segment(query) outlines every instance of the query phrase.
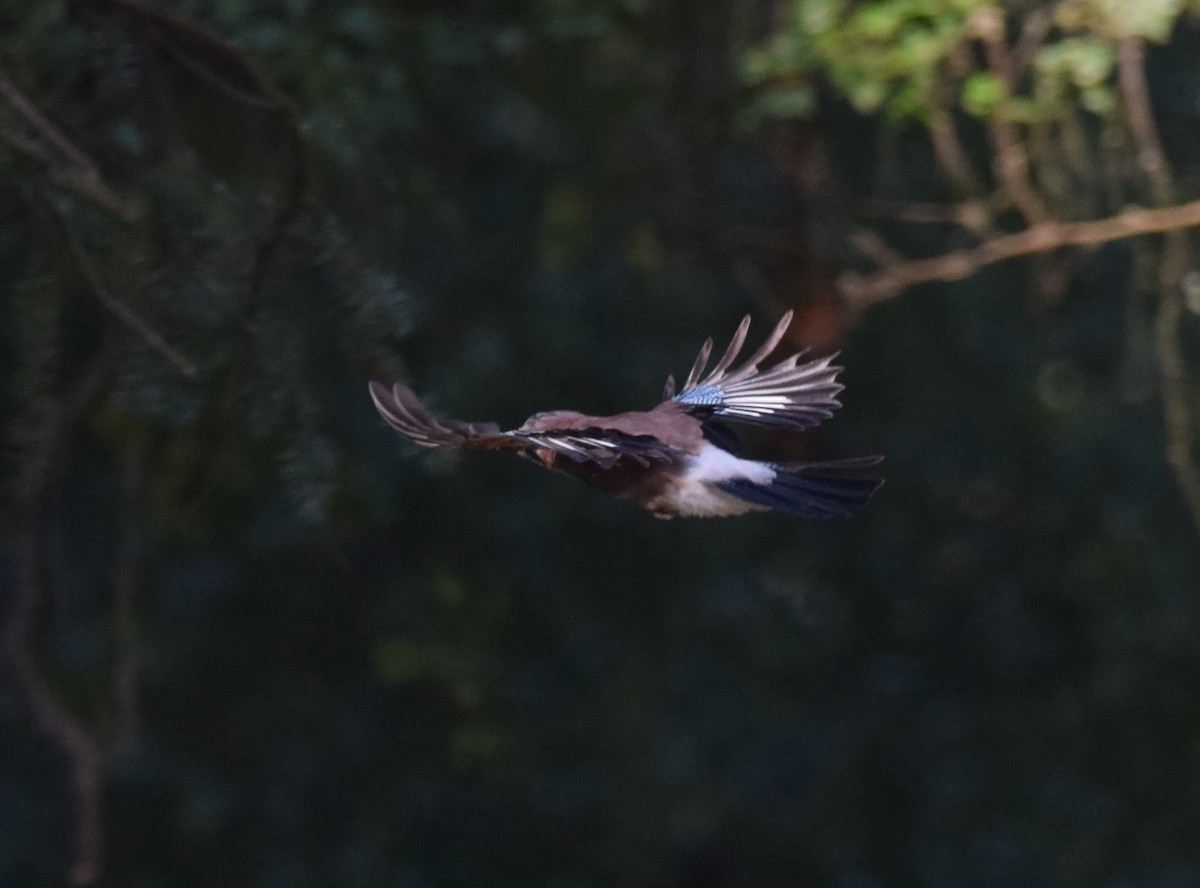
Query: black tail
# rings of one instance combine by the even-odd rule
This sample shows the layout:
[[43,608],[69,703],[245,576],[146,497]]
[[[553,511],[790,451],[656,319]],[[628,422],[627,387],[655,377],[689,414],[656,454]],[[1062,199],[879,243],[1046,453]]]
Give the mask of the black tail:
[[877,465],[883,458],[875,456],[823,462],[774,464],[776,475],[768,484],[756,484],[742,478],[721,482],[717,486],[725,492],[751,503],[806,517],[846,517],[854,509],[863,506],[883,482],[879,477],[854,474],[857,470]]

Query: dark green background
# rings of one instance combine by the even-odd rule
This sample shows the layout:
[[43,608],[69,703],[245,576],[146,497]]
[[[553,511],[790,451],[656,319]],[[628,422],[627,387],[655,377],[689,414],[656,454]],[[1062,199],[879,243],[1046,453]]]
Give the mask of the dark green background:
[[[64,700],[101,734],[112,716],[112,563],[122,507],[131,508],[144,539],[137,605],[141,730],[107,770],[105,886],[714,886],[1192,886],[1200,883],[1200,542],[1167,467],[1149,334],[1152,304],[1128,244],[1062,257],[1069,279],[1060,301],[1037,301],[1028,265],[993,267],[960,284],[922,287],[871,308],[845,330],[845,409],[795,452],[816,455],[886,454],[886,485],[861,515],[832,524],[764,514],[729,521],[663,521],[507,457],[417,453],[385,428],[365,394],[372,372],[404,379],[453,415],[516,424],[532,411],[564,406],[597,413],[652,406],[667,372],[684,373],[705,335],[727,336],[748,311],[760,336],[803,292],[773,288],[767,241],[788,237],[836,263],[847,207],[801,194],[771,158],[772,130],[745,128],[736,56],[771,10],[745,3],[543,2],[374,4],[226,1],[173,6],[252,59],[298,108],[309,169],[299,207],[253,283],[256,256],[288,200],[287,122],[190,73],[197,65],[255,93],[246,71],[205,38],[161,40],[120,3],[33,4],[33,15],[3,14],[3,67],[153,220],[123,227],[14,150],[0,150],[0,363],[8,480],[37,447],[37,404],[64,390],[115,325],[76,270],[55,205],[121,297],[130,299],[200,370],[190,381],[129,335],[115,380],[64,458],[46,506],[49,595],[38,621],[39,659]],[[61,754],[32,728],[21,698],[0,683],[0,886],[51,885],[62,881],[72,828],[70,786]],[[1159,115],[1178,169],[1196,171],[1196,36],[1186,29],[1151,58]],[[831,98],[819,123],[851,199],[905,177],[918,192],[932,173],[916,148],[901,171],[876,165],[865,145],[876,131]],[[121,492],[120,463],[135,447],[146,456],[146,486],[133,504]],[[1186,318],[1186,343],[1196,361],[1197,323]],[[11,558],[0,562],[0,591],[11,584]]]

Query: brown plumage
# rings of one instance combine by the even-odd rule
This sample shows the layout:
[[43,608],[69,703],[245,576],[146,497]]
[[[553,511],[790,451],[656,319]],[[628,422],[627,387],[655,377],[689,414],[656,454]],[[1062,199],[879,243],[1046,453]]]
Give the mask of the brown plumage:
[[881,457],[802,463],[772,463],[740,458],[733,453],[723,421],[803,430],[819,424],[841,405],[837,397],[842,388],[831,356],[800,364],[800,352],[764,370],[759,367],[780,342],[792,318],[788,311],[764,343],[741,367],[731,369],[746,339],[751,318],[745,317],[719,362],[705,375],[714,342],[707,339],[678,395],[673,378],[668,378],[662,402],[651,410],[598,417],[571,411],[538,412],[518,428],[505,431],[494,423],[471,423],[437,417],[405,385],[370,382],[370,394],[379,413],[399,432],[421,446],[513,450],[553,470],[576,477],[594,487],[644,507],[659,517],[689,516],[712,517],[772,509],[814,517],[840,516],[865,503],[881,481],[858,472],[881,461]]

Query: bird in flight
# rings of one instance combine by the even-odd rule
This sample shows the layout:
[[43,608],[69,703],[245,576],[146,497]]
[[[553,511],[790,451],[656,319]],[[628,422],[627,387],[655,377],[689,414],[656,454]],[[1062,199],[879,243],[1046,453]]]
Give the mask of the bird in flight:
[[494,423],[473,423],[434,416],[407,386],[372,381],[368,387],[377,410],[393,428],[420,446],[514,451],[554,471],[573,476],[598,489],[641,506],[659,518],[732,516],[753,511],[775,510],[807,517],[845,516],[866,502],[882,481],[860,471],[882,462],[879,456],[812,462],[766,462],[736,456],[736,441],[726,423],[741,423],[800,431],[817,426],[841,406],[837,396],[845,387],[836,380],[841,367],[832,364],[833,355],[802,363],[803,351],[765,369],[759,367],[783,338],[793,314],[787,311],[762,346],[736,369],[731,369],[745,342],[751,317],[745,316],[719,362],[706,374],[714,340],[707,339],[678,394],[673,377],[668,377],[662,402],[650,410],[599,417],[568,410],[537,413],[516,429],[504,431]]

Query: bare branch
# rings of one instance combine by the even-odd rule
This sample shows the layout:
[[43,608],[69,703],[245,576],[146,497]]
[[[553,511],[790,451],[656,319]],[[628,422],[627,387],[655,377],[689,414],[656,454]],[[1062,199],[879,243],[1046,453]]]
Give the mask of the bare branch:
[[113,572],[113,620],[116,654],[113,677],[114,692],[116,701],[116,717],[112,741],[112,751],[124,750],[135,741],[140,731],[140,708],[138,702],[138,640],[136,608],[143,561],[141,532],[138,519],[145,479],[146,445],[144,434],[139,431],[134,434],[123,455],[121,478],[122,493],[119,522],[119,536]]
[[[287,179],[279,208],[265,236],[259,244],[249,278],[247,301],[253,302],[263,288],[271,265],[288,232],[300,213],[309,178],[306,150],[306,141],[299,111],[290,97],[273,83],[245,54],[219,35],[196,23],[145,6],[135,0],[111,0],[148,25],[152,38],[182,67],[234,101],[284,115],[288,136]],[[206,49],[221,57],[246,80],[248,87],[238,85],[183,48],[180,39]]]
[[1118,61],[1119,81],[1130,125],[1138,150],[1138,160],[1148,179],[1154,199],[1159,205],[1169,205],[1175,201],[1173,178],[1164,153],[1152,113],[1149,89],[1144,70],[1144,46],[1141,38],[1124,38],[1119,44]]
[[[105,183],[99,166],[58,129],[14,83],[4,72],[0,70],[0,96],[39,138],[41,142],[5,127],[0,127],[0,138],[15,149],[46,164],[55,179],[108,211],[124,222],[132,223],[137,213],[130,203]],[[64,169],[40,143],[44,143],[68,163]]]
[[1169,237],[1162,261],[1160,276],[1162,284],[1156,330],[1166,438],[1166,459],[1176,475],[1177,485],[1188,506],[1196,531],[1200,536],[1200,475],[1194,457],[1193,419],[1189,404],[1188,371],[1180,336],[1181,323],[1184,312],[1183,278],[1189,263],[1189,253],[1186,237],[1182,232],[1174,232]]
[[1031,63],[1037,51],[1041,46],[1053,26],[1054,20],[1051,8],[1040,7],[1028,13],[1024,20],[1021,33],[1011,53],[1011,61],[1014,78],[1020,78]]
[[99,880],[103,844],[101,812],[105,758],[103,746],[87,726],[61,703],[41,672],[34,650],[33,633],[36,616],[46,601],[42,562],[48,492],[82,423],[110,383],[116,366],[116,348],[108,341],[83,373],[69,396],[48,413],[36,451],[26,452],[9,515],[12,524],[13,582],[11,601],[3,627],[3,651],[17,688],[29,708],[34,724],[67,758],[72,779],[75,807],[70,882],[88,886]]
[[[1159,271],[1160,292],[1156,329],[1166,439],[1166,460],[1175,473],[1177,484],[1190,512],[1196,531],[1200,536],[1200,474],[1193,456],[1194,448],[1193,419],[1189,404],[1187,381],[1188,371],[1180,336],[1181,323],[1185,308],[1184,278],[1192,262],[1187,235],[1182,229],[1168,233]],[[1174,200],[1175,188],[1174,178],[1164,152],[1152,112],[1149,89],[1145,74],[1143,41],[1138,38],[1124,38],[1119,45],[1118,76],[1129,122],[1138,150],[1138,156],[1156,202],[1168,203]]]
[[231,99],[239,103],[266,110],[277,110],[281,108],[280,102],[269,94],[261,94],[242,89],[221,76],[188,53],[174,41],[160,40],[160,44],[171,57],[181,66]]
[[861,228],[855,228],[850,231],[848,237],[850,244],[864,256],[881,266],[890,266],[903,261],[902,257],[889,245],[879,233],[869,229]]
[[35,616],[45,598],[41,577],[41,527],[43,516],[26,513],[17,516],[20,523],[14,533],[13,600],[5,625],[4,643],[11,674],[29,706],[35,727],[67,756],[74,789],[75,807],[72,862],[69,871],[70,882],[79,885],[91,885],[99,878],[102,849],[101,806],[104,758],[99,742],[86,726],[59,701],[41,673],[32,649],[32,633]]
[[941,106],[934,106],[931,111],[928,123],[932,149],[936,161],[954,185],[960,196],[971,196],[979,193],[981,189],[975,173],[967,159],[952,115]]
[[65,232],[67,243],[80,271],[97,300],[121,322],[140,337],[147,345],[170,363],[186,378],[194,378],[197,373],[196,366],[173,346],[141,316],[127,304],[115,298],[108,290],[70,223],[64,215],[56,210],[57,214]]
[[36,498],[61,468],[69,443],[85,416],[111,383],[117,368],[118,351],[115,341],[109,340],[104,343],[93,362],[83,374],[71,395],[60,404],[53,405],[47,410],[44,430],[37,437],[37,449],[28,451],[16,475],[13,501],[18,504],[23,499]]
[[95,165],[89,157],[63,134],[16,86],[6,74],[0,71],[0,95],[42,138],[56,149],[66,159],[77,166],[95,169]]
[[838,283],[850,306],[858,310],[896,295],[909,287],[926,282],[959,280],[970,276],[985,266],[1020,256],[1047,252],[1058,248],[1090,246],[1138,235],[1161,233],[1200,225],[1200,200],[1159,209],[1136,209],[1098,220],[1072,223],[1044,222],[1018,233],[994,238],[973,247],[926,259],[906,261],[868,275],[844,274]]
[[984,201],[969,201],[959,204],[952,204],[867,200],[858,208],[864,215],[920,224],[949,224],[958,226],[979,235],[988,229],[990,221],[990,212]]
[[[1030,183],[1029,174],[1029,158],[1015,124],[999,113],[989,117],[991,132],[996,154],[995,165],[996,173],[1006,193],[1014,205],[1030,223],[1041,223],[1050,217],[1042,200]],[[983,45],[988,69],[1004,86],[1004,98],[1012,97],[1016,89],[1017,73],[1006,39],[1004,17],[998,9],[987,7],[977,11],[972,18],[972,26]]]

